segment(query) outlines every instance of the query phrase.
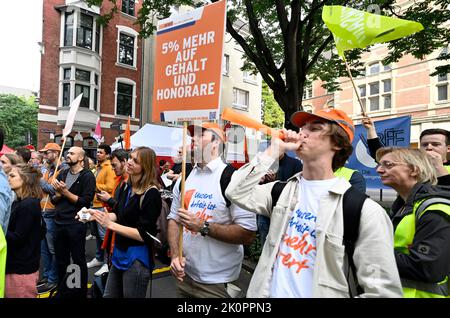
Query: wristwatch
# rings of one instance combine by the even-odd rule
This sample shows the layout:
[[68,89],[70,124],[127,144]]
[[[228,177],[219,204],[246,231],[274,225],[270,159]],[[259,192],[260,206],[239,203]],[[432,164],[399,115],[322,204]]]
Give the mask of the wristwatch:
[[200,232],[201,236],[205,237],[206,236],[209,234],[210,230],[209,226],[209,222],[205,221],[202,228],[201,228],[199,232]]

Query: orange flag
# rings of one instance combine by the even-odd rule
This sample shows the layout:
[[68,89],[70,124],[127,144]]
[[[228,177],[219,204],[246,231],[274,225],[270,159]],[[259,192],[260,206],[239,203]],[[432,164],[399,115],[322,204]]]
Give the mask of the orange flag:
[[125,150],[127,150],[131,149],[130,132],[130,118],[129,116],[125,132],[124,134]]

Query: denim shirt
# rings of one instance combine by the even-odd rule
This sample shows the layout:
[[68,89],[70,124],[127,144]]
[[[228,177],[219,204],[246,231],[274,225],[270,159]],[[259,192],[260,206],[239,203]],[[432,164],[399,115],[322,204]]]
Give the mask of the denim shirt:
[[11,206],[14,198],[13,193],[10,187],[5,174],[2,168],[0,166],[0,225],[3,229],[3,233],[7,232],[8,225],[11,212]]

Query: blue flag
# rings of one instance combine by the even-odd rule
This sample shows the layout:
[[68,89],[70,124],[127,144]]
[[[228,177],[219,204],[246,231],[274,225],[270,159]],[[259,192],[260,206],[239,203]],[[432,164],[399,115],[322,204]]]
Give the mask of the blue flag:
[[[346,167],[357,170],[364,176],[366,182],[367,188],[377,188],[390,189],[389,187],[383,186],[379,176],[376,172],[376,162],[369,154],[367,143],[367,136],[365,128],[361,125],[355,125],[355,137],[352,144],[354,148],[353,154],[349,159]],[[398,117],[398,118],[379,121],[375,121],[376,130],[382,144],[385,146],[410,147],[410,137],[411,117],[409,116]]]

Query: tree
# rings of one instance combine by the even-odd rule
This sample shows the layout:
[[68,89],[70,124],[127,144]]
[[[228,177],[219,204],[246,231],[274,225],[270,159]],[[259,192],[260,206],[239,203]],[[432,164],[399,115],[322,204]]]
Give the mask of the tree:
[[0,94],[0,125],[3,129],[5,133],[5,142],[9,147],[13,148],[27,144],[26,135],[31,133],[33,146],[37,146],[37,140],[38,118],[37,120],[38,112],[38,107],[33,96],[27,99],[13,95]]
[[[290,116],[296,111],[300,110],[304,88],[312,80],[320,79],[324,82],[323,86],[330,92],[338,89],[337,77],[347,76],[343,62],[335,53],[333,38],[321,19],[323,5],[342,5],[365,11],[369,5],[375,5],[384,14],[413,20],[423,23],[425,30],[407,38],[398,40],[389,44],[390,54],[384,63],[395,61],[405,54],[410,53],[416,57],[422,58],[437,48],[449,44],[449,32],[443,24],[449,18],[448,0],[422,0],[421,2],[411,1],[411,6],[404,12],[399,11],[395,0],[377,0],[367,1],[345,0],[313,0],[309,1],[291,0],[227,0],[228,8],[226,26],[228,32],[243,49],[247,58],[243,68],[260,73],[263,79],[272,90],[275,99],[285,114],[285,123],[288,128]],[[155,17],[160,19],[170,16],[170,7],[182,5],[199,6],[204,5],[206,1],[192,0],[143,0],[142,7],[139,11],[138,21],[141,26],[141,36],[146,37],[152,35],[155,27],[152,23]],[[357,49],[347,52],[346,58],[350,65],[354,76],[360,75],[361,65],[358,60],[363,50]],[[116,9],[116,0],[107,0],[114,4],[114,8],[101,19],[106,23]],[[101,5],[104,0],[87,0],[89,4]],[[440,58],[450,58],[447,53]],[[439,72],[446,72],[443,67]],[[243,28],[248,32],[240,32]]]
[[262,88],[263,116],[263,123],[268,126],[272,128],[279,128],[277,129],[283,128],[284,124],[284,114],[282,110],[275,100],[273,94],[271,90],[265,82],[263,82]]

